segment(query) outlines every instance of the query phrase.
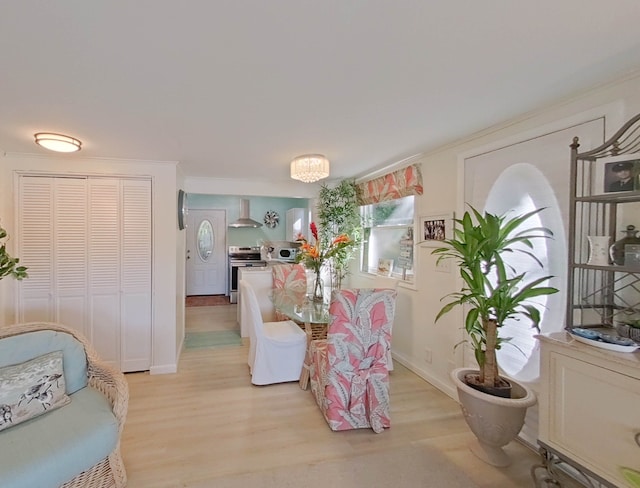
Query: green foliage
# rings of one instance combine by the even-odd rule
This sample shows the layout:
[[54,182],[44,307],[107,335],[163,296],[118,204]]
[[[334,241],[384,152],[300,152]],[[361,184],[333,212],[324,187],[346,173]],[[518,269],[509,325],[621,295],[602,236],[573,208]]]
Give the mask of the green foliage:
[[455,219],[454,237],[444,241],[446,247],[437,248],[431,253],[438,255],[438,259],[454,259],[465,284],[460,291],[444,296],[454,298],[440,310],[435,321],[460,304],[468,306],[465,324],[477,361],[481,368],[480,377],[486,386],[497,386],[498,372],[495,353],[508,338],[500,338],[497,331],[507,319],[525,317],[539,330],[540,310],[529,301],[535,297],[552,294],[559,291],[555,288],[541,285],[553,276],[547,276],[527,282],[525,273],[519,274],[504,262],[504,256],[509,253],[524,253],[542,267],[541,261],[530,251],[533,247],[532,239],[552,237],[552,232],[545,227],[530,228],[517,232],[518,227],[543,209],[539,209],[510,219],[488,213],[481,214],[471,206],[471,212],[467,211],[461,219]]
[[318,221],[322,241],[321,246],[328,249],[335,238],[343,234],[350,238],[352,244],[343,246],[333,254],[333,266],[343,273],[348,262],[353,256],[362,239],[362,229],[359,206],[357,200],[356,186],[354,180],[342,180],[336,187],[330,188],[325,184],[321,185],[318,202]]
[[7,252],[5,239],[7,238],[7,233],[4,228],[0,227],[0,280],[7,276],[11,276],[18,280],[22,280],[28,276],[26,272],[27,268],[23,266],[18,266],[19,262],[19,258],[12,258],[10,254]]

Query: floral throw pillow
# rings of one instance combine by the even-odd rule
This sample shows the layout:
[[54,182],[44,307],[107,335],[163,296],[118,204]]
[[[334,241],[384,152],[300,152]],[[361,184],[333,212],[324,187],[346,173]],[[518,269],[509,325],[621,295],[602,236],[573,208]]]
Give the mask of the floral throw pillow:
[[66,393],[63,371],[63,351],[56,351],[19,364],[0,368],[0,431],[65,405],[72,400]]

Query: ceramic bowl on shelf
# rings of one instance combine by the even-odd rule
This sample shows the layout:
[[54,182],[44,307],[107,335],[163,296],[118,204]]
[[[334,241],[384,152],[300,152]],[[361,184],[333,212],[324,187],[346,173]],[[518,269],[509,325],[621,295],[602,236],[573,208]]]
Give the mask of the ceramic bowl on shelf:
[[635,341],[629,338],[626,338],[615,335],[607,334],[601,334],[600,337],[602,340],[608,343],[615,344],[623,346],[636,346],[637,344]]
[[640,347],[640,343],[630,339],[618,336],[614,334],[606,334],[587,329],[575,328],[570,331],[572,336],[579,342],[600,348],[618,352],[634,352]]
[[582,328],[574,328],[570,330],[574,334],[584,338],[594,340],[598,340],[600,337],[600,333],[596,331],[588,329]]

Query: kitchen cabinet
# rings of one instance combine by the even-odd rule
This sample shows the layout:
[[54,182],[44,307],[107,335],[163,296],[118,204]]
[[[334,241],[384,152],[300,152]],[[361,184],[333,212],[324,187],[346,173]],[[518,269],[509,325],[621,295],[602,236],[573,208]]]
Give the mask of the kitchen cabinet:
[[286,211],[286,241],[295,241],[297,236],[301,233],[307,240],[309,237],[309,227],[310,223],[309,218],[309,210],[306,208],[293,208]]

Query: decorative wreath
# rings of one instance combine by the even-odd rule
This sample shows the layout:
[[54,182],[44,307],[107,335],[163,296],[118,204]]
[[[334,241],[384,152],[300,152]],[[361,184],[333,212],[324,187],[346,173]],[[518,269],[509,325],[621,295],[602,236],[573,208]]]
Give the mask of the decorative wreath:
[[264,222],[266,226],[270,228],[274,228],[278,225],[279,221],[279,216],[277,212],[273,211],[267,211],[264,217]]

